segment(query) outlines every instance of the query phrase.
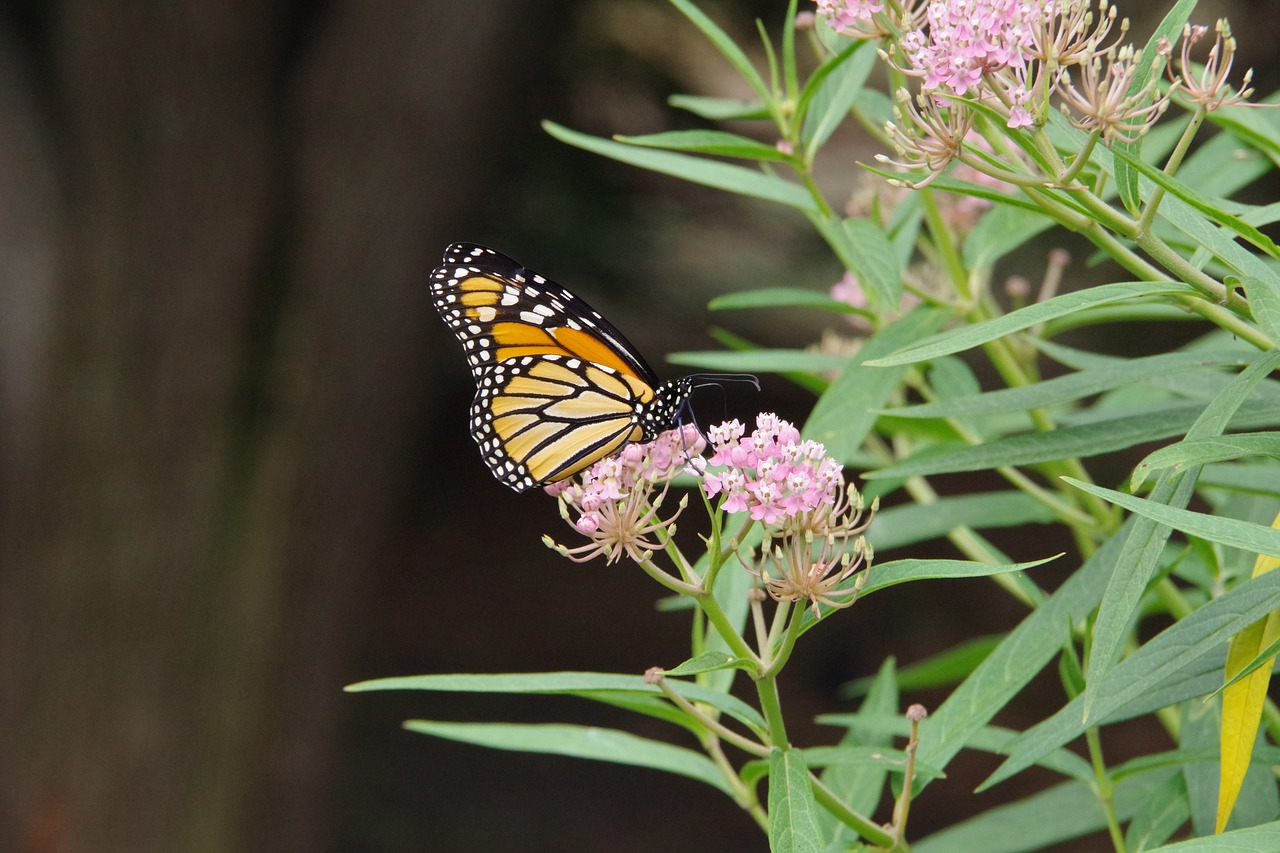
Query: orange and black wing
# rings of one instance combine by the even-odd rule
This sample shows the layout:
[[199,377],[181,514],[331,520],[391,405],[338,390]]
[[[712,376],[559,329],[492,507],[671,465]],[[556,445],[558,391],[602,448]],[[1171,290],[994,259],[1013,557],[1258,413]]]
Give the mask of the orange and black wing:
[[646,407],[653,403],[657,382],[650,367],[616,328],[576,295],[491,249],[467,243],[449,245],[441,265],[431,275],[433,304],[462,343],[477,386],[469,426],[487,464],[497,478],[517,491],[562,480],[647,435]]

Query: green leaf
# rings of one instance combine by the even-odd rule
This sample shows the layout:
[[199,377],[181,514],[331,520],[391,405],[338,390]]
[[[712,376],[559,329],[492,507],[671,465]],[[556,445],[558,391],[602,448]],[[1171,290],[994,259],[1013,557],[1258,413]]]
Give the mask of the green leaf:
[[690,151],[721,156],[776,162],[790,161],[792,158],[775,147],[741,135],[717,130],[700,129],[672,131],[638,136],[615,136],[617,141],[636,146],[675,150]]
[[[441,692],[516,694],[568,694],[596,700],[601,693],[634,693],[661,696],[661,690],[655,685],[646,684],[642,676],[587,672],[550,672],[546,673],[482,674],[448,674],[393,677],[360,682],[344,688],[349,692],[363,692],[387,690],[420,690]],[[734,717],[755,731],[764,731],[765,723],[758,711],[735,697],[699,685],[676,681],[669,685],[680,694],[691,701],[706,703]]]
[[944,536],[959,527],[982,529],[1014,527],[1035,523],[1045,524],[1055,522],[1057,517],[1051,508],[1023,493],[1014,491],[1003,491],[941,498],[930,504],[907,504],[880,510],[866,536],[875,549],[879,552]]
[[825,445],[830,456],[843,462],[854,457],[876,420],[876,412],[884,407],[890,395],[896,390],[907,368],[903,366],[889,370],[867,368],[864,362],[902,348],[937,329],[946,320],[946,313],[937,309],[917,308],[903,318],[879,331],[866,341],[856,355],[847,362],[845,367],[816,404],[803,430],[804,435]]
[[798,101],[796,114],[803,122],[801,136],[807,158],[810,162],[817,152],[847,117],[876,62],[876,51],[870,42],[854,40],[825,62],[810,76]]
[[[804,748],[802,753],[809,768],[828,768],[838,766],[871,765],[899,773],[904,771],[908,762],[907,752],[882,746],[828,746]],[[932,779],[945,778],[945,774],[935,768],[924,768],[918,762],[913,769],[920,777]]]
[[1082,482],[1069,477],[1062,477],[1063,480],[1079,488],[1155,521],[1193,536],[1251,552],[1280,557],[1280,531],[1260,524],[1180,509],[1124,493]]
[[708,651],[686,661],[675,667],[664,672],[665,676],[687,676],[707,672],[725,669],[737,669],[750,670],[754,668],[754,664],[750,661],[735,657],[720,651]]
[[[1022,853],[1073,840],[1105,828],[1106,817],[1091,786],[1081,781],[1069,781],[1011,803],[996,807],[924,838],[912,844],[912,853],[969,853],[976,850],[985,853]],[[1116,786],[1114,797],[1118,820],[1124,820],[1145,801],[1154,784],[1177,775],[1170,770],[1150,779],[1128,780]]]
[[673,5],[695,24],[698,29],[703,33],[730,63],[739,74],[755,91],[762,101],[768,102],[772,99],[771,92],[746,55],[720,27],[688,0],[669,0]]
[[1024,732],[1014,743],[1007,760],[980,786],[982,790],[1009,778],[1052,750],[1057,749],[1082,734],[1084,730],[1117,717],[1188,667],[1210,656],[1213,669],[1220,670],[1225,645],[1233,635],[1280,606],[1280,572],[1272,572],[1249,580],[1204,605],[1165,630],[1089,685],[1096,696],[1086,719],[1084,695],[1077,697],[1049,718]]
[[[1069,457],[1085,458],[1183,434],[1203,411],[1202,405],[1192,403],[1173,405],[1136,414],[1125,414],[1081,425],[1061,427],[1049,432],[1033,432],[1004,437],[976,446],[938,446],[925,449],[900,462],[862,474],[868,480],[887,479],[986,470],[1002,467],[1046,463]],[[1259,401],[1243,404],[1230,425],[1235,428],[1256,428],[1280,424],[1280,410],[1272,403]]]
[[[1280,250],[1272,240],[1255,227],[1223,210],[1223,205],[1203,197],[1187,186],[1169,175],[1113,146],[1112,153],[1119,160],[1125,163],[1153,183],[1163,188],[1174,197],[1184,202],[1199,213],[1240,236],[1273,258],[1280,258]],[[1183,220],[1179,217],[1172,219],[1176,227]],[[1205,243],[1206,248],[1221,244],[1214,240],[1213,244]],[[1162,214],[1167,212],[1162,202]],[[1224,261],[1228,261],[1228,256],[1222,256]],[[1198,227],[1197,234],[1204,234]],[[1233,258],[1235,253],[1228,253]],[[1243,275],[1246,270],[1239,270]]]
[[1201,488],[1216,488],[1231,492],[1255,495],[1272,498],[1280,497],[1280,467],[1272,461],[1256,463],[1229,463],[1209,465],[1200,475],[1199,484]]
[[1215,835],[1187,840],[1153,849],[1147,853],[1272,853],[1280,848],[1280,820],[1268,823]]
[[932,579],[983,577],[1031,568],[1052,561],[1056,556],[1028,562],[1009,564],[991,564],[959,560],[935,559],[906,559],[873,565],[869,570],[869,575],[862,590],[862,596],[889,586],[910,581]]
[[816,806],[803,753],[794,749],[783,750],[775,747],[770,755],[768,802],[770,852],[775,853],[822,853],[825,846],[819,832]]
[[1024,411],[1033,408],[1044,408],[1074,401],[1120,387],[1187,371],[1232,366],[1241,366],[1248,363],[1247,357],[1239,352],[1172,352],[1139,358],[1109,360],[1105,366],[1088,369],[1021,387],[1007,388],[976,395],[949,399],[935,403],[901,407],[889,410],[894,416],[918,418],[965,417]]
[[720,769],[706,756],[691,750],[612,729],[560,724],[463,723],[409,719],[403,726],[408,730],[445,739],[502,750],[559,755],[655,769],[703,782],[727,794],[733,794]]
[[1194,287],[1179,282],[1124,282],[1104,285],[1062,295],[1030,305],[994,319],[939,334],[926,341],[900,350],[891,355],[867,362],[869,366],[895,366],[909,364],[963,351],[1050,320],[1123,300],[1195,293]]
[[1106,580],[1116,566],[1124,537],[1135,523],[1129,519],[1115,536],[1108,540],[1045,601],[1025,618],[948,698],[921,725],[918,759],[933,766],[943,767],[973,739],[986,723],[1037,675],[1069,639],[1073,625],[1092,611],[1101,597]]
[[[845,731],[839,743],[839,747],[863,747],[879,749],[892,745],[893,734],[860,723],[861,718],[879,715],[897,715],[899,708],[899,693],[896,683],[894,661],[888,657],[872,680],[865,700],[855,714],[845,716],[843,724]],[[837,764],[829,767],[821,774],[822,781],[840,800],[860,814],[872,814],[879,804],[887,777],[887,769],[880,765],[857,765]],[[824,834],[835,842],[847,841],[851,843],[857,839],[856,833],[824,810],[820,815],[820,819],[828,831]]]
[[1180,773],[1172,773],[1166,780],[1136,812],[1125,833],[1126,850],[1146,850],[1165,841],[1189,819],[1190,813],[1185,781]]
[[[1183,27],[1196,5],[1196,0],[1179,0],[1167,14],[1153,33],[1139,56],[1135,73],[1127,91],[1127,96],[1132,97],[1146,87],[1164,63],[1159,46],[1162,38],[1170,44],[1176,43]],[[1138,176],[1129,162],[1139,160],[1143,139],[1139,138],[1131,142],[1123,139],[1117,140],[1110,146],[1113,154],[1118,154],[1114,168],[1117,190],[1126,208],[1131,212],[1137,212],[1141,205]]]
[[870,319],[874,317],[872,313],[843,301],[835,299],[824,293],[796,288],[778,287],[770,287],[738,292],[717,297],[711,300],[708,306],[711,310],[724,310],[766,308],[793,307],[813,308],[840,313],[856,314]]
[[1274,281],[1266,281],[1256,278],[1250,277],[1244,279],[1241,283],[1248,299],[1250,308],[1259,326],[1275,345],[1280,346],[1280,289]]
[[[1187,529],[1180,524],[1169,524],[1145,511],[1136,525],[1131,553],[1110,579],[1095,622],[1085,693],[1081,697],[1085,714],[1091,714],[1103,676],[1108,671],[1126,640],[1143,595],[1155,571],[1160,553],[1173,528]],[[1245,401],[1271,371],[1280,357],[1278,353],[1259,356],[1244,370],[1206,407],[1187,431],[1186,437],[1193,440],[1220,434],[1232,423],[1232,418],[1246,407]],[[1146,507],[1161,507],[1158,514],[1168,518],[1183,515],[1196,479],[1193,471],[1186,474],[1164,473],[1160,478]],[[1087,491],[1098,487],[1086,485]]]
[[888,237],[880,227],[866,218],[851,217],[828,226],[837,233],[837,253],[846,269],[854,273],[863,289],[867,292],[875,304],[891,307],[897,307],[903,289],[901,264]]
[[749,102],[725,98],[677,94],[669,97],[667,102],[673,107],[685,110],[703,118],[714,121],[747,121],[767,119],[771,116],[767,107],[760,101]]
[[[1045,215],[1041,209],[1033,205],[1024,206],[995,191],[988,189],[981,196],[1000,203],[996,207],[984,214],[964,241],[963,258],[967,269],[987,269],[1009,253],[1025,245],[1030,239],[1052,227],[1055,223]],[[939,179],[934,184],[944,183],[944,187],[963,183],[952,180],[946,181]],[[967,189],[961,186],[956,189],[966,195],[974,195]]]
[[[957,683],[967,676],[998,646],[1004,635],[987,635],[964,641],[935,655],[901,668],[897,675],[898,684],[902,689],[914,691],[942,687]],[[874,682],[874,677],[857,679],[840,686],[840,698],[855,698],[866,693]]]
[[1274,433],[1232,434],[1183,441],[1160,449],[1151,453],[1136,466],[1131,477],[1130,490],[1135,491],[1154,470],[1169,468],[1179,471],[1193,466],[1239,458],[1243,456],[1258,455],[1280,458],[1280,434]]
[[812,213],[817,211],[816,203],[804,187],[771,175],[737,165],[679,153],[638,147],[577,132],[550,121],[543,121],[543,128],[554,137],[569,144],[618,161],[709,187],[778,203]]
[[724,372],[770,373],[801,372],[820,374],[833,373],[842,369],[849,363],[849,357],[803,350],[765,349],[739,351],[721,351],[679,352],[668,355],[667,359],[670,363]]

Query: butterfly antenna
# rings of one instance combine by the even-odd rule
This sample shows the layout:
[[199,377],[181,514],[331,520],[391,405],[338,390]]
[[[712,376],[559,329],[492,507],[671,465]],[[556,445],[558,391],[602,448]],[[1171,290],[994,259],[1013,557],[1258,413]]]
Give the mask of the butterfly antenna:
[[742,373],[731,373],[729,374],[693,374],[687,377],[693,382],[693,389],[712,386],[720,386],[724,383],[731,382],[744,382],[753,385],[756,390],[760,391],[760,384],[758,379],[755,375]]
[[[713,387],[720,388],[723,393],[723,383],[734,382],[744,382],[753,385],[758,392],[760,385],[758,378],[751,374],[693,374],[685,378],[691,381],[690,390],[694,390],[707,387]],[[676,415],[675,421],[677,426],[682,426],[687,423],[692,425],[704,440],[708,439],[706,432],[698,424],[690,396],[685,399]],[[688,457],[688,450],[686,446],[686,460]],[[683,431],[681,435],[683,442]]]

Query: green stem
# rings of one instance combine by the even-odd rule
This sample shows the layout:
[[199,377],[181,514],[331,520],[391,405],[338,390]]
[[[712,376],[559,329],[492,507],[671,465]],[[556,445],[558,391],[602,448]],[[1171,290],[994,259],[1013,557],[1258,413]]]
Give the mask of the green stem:
[[1123,833],[1115,812],[1112,783],[1105,767],[1098,730],[1094,727],[1089,727],[1085,732],[1087,745],[1095,775],[1099,799],[1104,811],[1110,836],[1116,853],[1126,853],[1126,846]]
[[755,664],[756,672],[762,671],[764,667],[760,659],[734,627],[710,591],[699,590],[691,593],[696,600],[717,633],[735,655]]
[[934,235],[934,243],[941,255],[954,287],[967,305],[973,301],[973,293],[970,284],[968,271],[942,218],[932,191],[926,188],[920,191],[923,210],[930,233]]
[[791,610],[786,633],[775,649],[761,650],[765,662],[762,678],[771,678],[776,676],[786,664],[802,631],[805,609],[801,607],[796,607]]
[[757,692],[762,712],[765,718],[771,745],[784,749],[789,748],[789,744],[777,689],[776,679],[771,676],[757,678],[755,682]]
[[708,733],[701,739],[704,750],[724,775],[733,793],[733,798],[755,821],[763,831],[768,832],[768,815],[756,797],[755,790],[744,783],[741,777],[724,754],[717,737],[713,733]]
[[841,823],[853,829],[865,840],[876,847],[885,848],[891,847],[897,842],[896,838],[882,827],[874,823],[848,806],[817,777],[810,773],[810,785],[817,802]]
[[762,758],[767,758],[770,752],[769,748],[726,727],[721,723],[709,717],[671,687],[666,678],[662,678],[657,681],[658,686],[669,700],[683,710],[688,716],[716,734],[717,738],[730,743],[747,753]]
[[[1163,173],[1171,178],[1180,166],[1194,138],[1207,115],[1207,110],[1200,104],[1193,114],[1166,163]],[[1139,229],[1144,233],[1149,230],[1166,191],[1163,186],[1156,186],[1138,222]]]
[[701,592],[701,585],[687,583],[674,577],[661,569],[650,559],[645,559],[639,563],[640,567],[652,578],[665,587],[681,595],[698,596]]

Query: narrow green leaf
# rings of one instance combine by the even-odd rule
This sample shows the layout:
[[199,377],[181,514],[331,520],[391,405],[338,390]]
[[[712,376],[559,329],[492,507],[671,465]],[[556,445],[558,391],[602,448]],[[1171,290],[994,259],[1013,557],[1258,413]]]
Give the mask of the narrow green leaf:
[[868,539],[876,550],[880,552],[941,537],[960,527],[983,529],[1014,527],[1035,523],[1046,524],[1058,520],[1052,509],[1027,495],[1013,490],[941,498],[932,504],[907,504],[880,510],[868,532]]
[[724,310],[789,307],[815,308],[833,312],[855,314],[869,318],[873,317],[872,313],[831,297],[825,293],[786,287],[770,287],[738,292],[717,297],[711,300],[708,306],[711,310]]
[[637,147],[580,133],[549,121],[543,121],[543,128],[554,137],[566,143],[618,161],[709,187],[778,203],[808,212],[817,212],[816,203],[802,186],[762,172],[736,165],[675,152]]
[[1180,471],[1189,467],[1239,458],[1245,456],[1259,455],[1280,458],[1280,433],[1231,434],[1184,441],[1156,450],[1143,459],[1134,469],[1131,479],[1130,489],[1135,492],[1152,471],[1169,468]]
[[1028,562],[1009,564],[989,564],[970,561],[938,559],[907,559],[875,564],[869,570],[869,575],[862,590],[863,595],[897,584],[916,580],[981,577],[1029,569],[1058,558],[1054,556]]
[[1274,281],[1248,277],[1241,282],[1248,299],[1249,305],[1260,328],[1276,345],[1280,347],[1280,289]]
[[1117,491],[1082,482],[1069,477],[1062,477],[1065,481],[1081,489],[1146,517],[1158,523],[1207,540],[1252,552],[1280,557],[1280,531],[1263,525],[1231,518],[1225,518],[1177,508]]
[[[801,750],[808,768],[828,768],[837,766],[870,765],[900,773],[905,770],[908,760],[907,752],[882,746],[842,746],[812,747]],[[921,766],[917,763],[914,770],[924,778],[936,779],[945,778],[945,774],[935,768],[924,768],[923,774]]]
[[771,92],[746,55],[721,28],[704,13],[688,0],[669,0],[673,5],[695,24],[698,29],[703,33],[730,63],[738,73],[755,91],[762,101],[768,102],[771,98]]
[[898,303],[903,289],[901,265],[888,237],[881,228],[867,218],[849,217],[842,221],[841,226],[846,236],[847,243],[852,249],[852,264],[846,267],[857,276],[860,284],[882,305],[895,307]]
[[770,755],[768,802],[770,853],[823,853],[825,845],[819,833],[816,804],[811,787],[809,774],[802,754],[799,750],[774,748]]
[[974,671],[921,725],[919,760],[942,768],[973,739],[983,726],[1038,674],[1068,640],[1074,624],[1092,611],[1101,597],[1106,579],[1114,570],[1125,537],[1135,524],[1132,518],[1078,569],[1044,602],[1024,619]]
[[1026,386],[1002,389],[971,396],[947,399],[941,402],[901,407],[889,410],[895,416],[918,418],[969,417],[1047,407],[1075,401],[1085,397],[1155,378],[1178,374],[1186,371],[1244,365],[1248,360],[1242,353],[1220,352],[1173,352],[1131,359],[1117,359],[1102,366],[1079,371]]
[[1084,729],[1112,719],[1191,665],[1211,655],[1213,667],[1220,670],[1225,645],[1233,635],[1280,605],[1280,572],[1272,572],[1247,581],[1206,604],[1159,634],[1090,685],[1096,696],[1087,720],[1084,713],[1084,696],[1077,697],[1049,718],[1024,732],[1012,746],[1008,759],[981,785],[980,790],[1009,778],[1052,750],[1057,749],[1082,734]]
[[[1198,515],[1185,511],[1195,479],[1195,470],[1182,474],[1166,473],[1161,476],[1149,500],[1142,503],[1145,508],[1159,507],[1155,512],[1144,512],[1136,525],[1133,552],[1111,577],[1096,619],[1085,693],[1080,697],[1084,714],[1092,717],[1100,683],[1125,643],[1143,594],[1155,572],[1161,550],[1173,527],[1196,535],[1181,523],[1168,524],[1166,520]],[[1244,403],[1280,360],[1280,352],[1259,356],[1207,405],[1187,431],[1186,438],[1193,440],[1219,435],[1249,405]],[[1077,484],[1088,492],[1098,487],[1087,484]],[[1230,519],[1215,519],[1220,527]],[[1116,492],[1124,500],[1130,497]],[[1264,408],[1276,408],[1263,403]]]
[[851,359],[816,404],[803,430],[804,435],[825,445],[829,455],[843,462],[853,458],[876,421],[876,412],[884,407],[889,397],[897,388],[907,368],[903,366],[891,370],[868,369],[864,362],[904,347],[939,328],[946,319],[945,311],[918,307],[906,316],[881,330],[865,341],[858,353]]
[[[1140,414],[1123,415],[1081,425],[1060,427],[1050,432],[1034,432],[1004,437],[976,446],[947,445],[927,448],[900,462],[862,474],[868,480],[886,479],[985,470],[1001,467],[1040,464],[1070,457],[1086,458],[1185,433],[1204,409],[1200,404],[1176,404]],[[1280,424],[1280,412],[1274,404],[1259,401],[1244,404],[1231,422],[1232,428],[1258,428]]]
[[771,116],[766,106],[761,101],[749,102],[725,98],[677,94],[669,97],[668,102],[672,107],[685,110],[703,118],[714,121],[750,121],[767,119]]
[[[913,853],[969,853],[976,850],[985,853],[1026,853],[1083,837],[1106,827],[1106,817],[1090,785],[1071,780],[1012,803],[996,807],[915,842],[911,846]],[[1118,785],[1114,793],[1118,817],[1123,820],[1144,801],[1153,780],[1127,780],[1126,784]],[[1160,773],[1159,781],[1177,775],[1171,772]]]
[[807,156],[810,160],[848,116],[871,71],[875,67],[877,56],[872,42],[854,40],[825,62],[809,78],[798,102],[797,114],[803,121],[801,136]]
[[[1268,281],[1277,281],[1277,275],[1263,259],[1235,241],[1231,234],[1218,227],[1196,207],[1170,192],[1161,202],[1159,220],[1165,220],[1193,243],[1217,259],[1239,277],[1254,277]],[[1155,191],[1155,183],[1144,176],[1141,181],[1141,190],[1145,198]]]
[[[981,196],[999,204],[983,215],[963,243],[963,258],[967,269],[989,268],[1010,252],[1024,246],[1030,239],[1054,226],[1054,222],[1036,205],[1023,206],[1020,199],[1013,201],[997,191],[987,189]],[[971,195],[962,183],[952,179],[944,182],[946,189],[956,184],[955,189],[965,195]],[[934,186],[944,181],[939,179]]]
[[1227,463],[1210,465],[1200,474],[1199,483],[1201,488],[1218,488],[1226,491],[1272,498],[1280,497],[1280,466],[1272,461],[1256,463]]
[[909,364],[959,352],[1056,318],[1108,304],[1130,299],[1159,297],[1174,294],[1192,294],[1196,292],[1189,284],[1170,282],[1124,282],[1105,285],[1061,295],[1009,313],[997,318],[939,334],[928,340],[900,350],[891,355],[867,362],[869,366],[895,366]]
[[668,355],[667,362],[725,372],[767,373],[804,372],[819,374],[833,373],[842,369],[850,362],[848,357],[804,350],[759,349],[755,350],[733,351],[676,352]]
[[[1179,0],[1167,14],[1152,34],[1140,54],[1136,69],[1127,92],[1127,97],[1132,97],[1144,89],[1163,66],[1165,60],[1159,48],[1162,38],[1170,44],[1175,43],[1196,4],[1196,0]],[[1144,139],[1140,137],[1134,141],[1118,140],[1110,146],[1112,153],[1116,155],[1115,178],[1118,192],[1126,208],[1135,214],[1141,207],[1138,176],[1130,162],[1138,162]]]
[[461,723],[410,719],[403,725],[408,730],[445,739],[502,750],[551,754],[650,768],[703,782],[727,794],[733,794],[720,769],[707,756],[685,748],[611,729],[560,724]]
[[[865,699],[855,714],[846,715],[842,724],[846,730],[839,743],[839,747],[863,747],[877,749],[890,747],[894,735],[871,726],[860,725],[862,717],[897,714],[899,709],[899,691],[897,686],[893,658],[887,658],[872,679]],[[822,781],[840,800],[860,814],[872,814],[879,804],[887,777],[887,769],[879,765],[848,765],[838,764],[829,767],[820,774]],[[825,811],[819,812],[819,819],[827,830],[825,834],[833,843],[857,841],[857,837],[851,828],[839,822]]]
[[1148,851],[1148,853],[1273,853],[1280,848],[1280,820],[1268,823],[1215,835],[1192,839],[1167,845]]
[[749,670],[753,668],[753,664],[749,661],[729,655],[719,651],[708,651],[688,660],[673,668],[665,671],[666,676],[682,677],[707,672],[725,669],[740,669]]
[[[903,690],[921,690],[942,687],[957,683],[968,676],[999,644],[1005,635],[986,635],[964,641],[935,655],[901,668],[896,679]],[[866,693],[874,683],[874,677],[855,680],[840,686],[840,698],[855,698]]]
[[1145,850],[1163,843],[1189,819],[1190,813],[1185,781],[1180,773],[1172,773],[1166,780],[1139,809],[1126,829],[1125,838],[1127,850]]
[[[481,674],[446,674],[393,677],[360,682],[344,688],[349,692],[363,692],[387,690],[418,690],[442,692],[517,694],[571,694],[594,700],[599,692],[631,692],[661,696],[661,690],[655,685],[646,684],[642,676],[587,672],[549,672],[545,673]],[[707,703],[734,717],[755,730],[763,731],[765,724],[758,711],[735,697],[697,685],[676,681],[671,686],[688,700]]]
[[1203,197],[1181,182],[1113,145],[1112,153],[1115,157],[1148,180],[1164,189],[1212,221],[1233,232],[1273,258],[1280,258],[1280,250],[1272,240],[1255,227],[1224,210],[1223,205]]
[[717,130],[698,129],[673,131],[637,136],[615,136],[617,141],[631,145],[681,151],[694,151],[700,153],[762,161],[781,162],[793,159],[775,147],[741,135]]

